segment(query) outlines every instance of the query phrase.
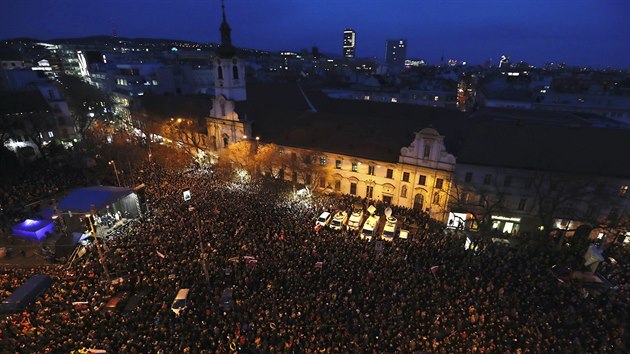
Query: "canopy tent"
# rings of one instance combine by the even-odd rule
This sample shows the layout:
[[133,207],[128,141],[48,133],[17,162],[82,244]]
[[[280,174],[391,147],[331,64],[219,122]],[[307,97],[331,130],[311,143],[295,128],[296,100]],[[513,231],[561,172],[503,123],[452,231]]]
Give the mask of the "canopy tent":
[[99,210],[105,208],[109,205],[114,203],[133,193],[133,189],[124,187],[104,186],[94,186],[75,189],[58,203],[58,210],[64,212],[69,212],[81,214],[90,213],[92,204]]
[[45,220],[27,219],[22,222],[12,227],[12,232],[14,235],[29,239],[35,241],[39,241],[45,238],[47,233],[53,233],[53,229],[54,223],[50,220]]

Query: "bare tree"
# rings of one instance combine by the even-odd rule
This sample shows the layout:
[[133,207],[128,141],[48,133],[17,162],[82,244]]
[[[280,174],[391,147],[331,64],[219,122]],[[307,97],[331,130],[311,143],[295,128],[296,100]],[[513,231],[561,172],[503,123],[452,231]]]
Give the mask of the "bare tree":
[[80,78],[73,76],[67,75],[59,78],[61,85],[61,90],[66,98],[72,115],[72,119],[76,132],[80,138],[84,137],[86,132],[96,120],[110,118],[113,104],[109,96],[98,88],[87,83]]
[[163,126],[164,135],[174,140],[176,140],[194,149],[194,154],[206,148],[206,141],[204,132],[205,126],[199,119],[179,118],[177,119],[172,119],[166,122]]

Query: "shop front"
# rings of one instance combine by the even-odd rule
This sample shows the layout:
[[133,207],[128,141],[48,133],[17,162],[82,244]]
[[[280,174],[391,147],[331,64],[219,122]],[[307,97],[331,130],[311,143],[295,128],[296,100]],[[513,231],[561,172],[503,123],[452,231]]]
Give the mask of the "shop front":
[[491,215],[492,227],[493,230],[497,230],[502,233],[513,235],[518,233],[520,228],[521,218],[519,217],[513,217],[498,215]]

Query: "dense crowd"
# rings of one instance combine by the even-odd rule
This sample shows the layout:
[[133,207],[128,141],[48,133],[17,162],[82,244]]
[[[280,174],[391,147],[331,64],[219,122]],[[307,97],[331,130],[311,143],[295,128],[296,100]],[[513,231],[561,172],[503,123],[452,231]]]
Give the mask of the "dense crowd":
[[78,185],[84,185],[86,182],[85,178],[80,172],[70,169],[60,169],[52,167],[43,167],[37,170],[29,169],[17,176],[13,176],[12,181],[3,181],[0,184],[0,232],[8,230],[17,221],[31,215],[38,210],[41,206],[38,202],[44,199],[55,197],[59,192]]
[[[143,170],[150,206],[148,215],[120,230],[108,244],[106,262],[112,279],[123,280],[107,283],[96,253],[91,251],[69,268],[60,265],[31,269],[2,269],[0,288],[3,298],[32,274],[43,273],[55,277],[53,287],[24,312],[3,319],[0,328],[0,352],[67,353],[82,348],[97,348],[116,353],[272,353],[425,353],[561,353],[600,352],[627,353],[630,349],[628,252],[612,247],[616,261],[603,267],[616,286],[609,290],[586,293],[575,284],[560,281],[550,270],[555,260],[524,247],[513,248],[479,239],[477,251],[464,250],[465,232],[444,230],[442,225],[417,212],[394,207],[394,215],[417,228],[409,241],[381,242],[382,250],[352,232],[324,229],[315,233],[314,220],[324,210],[351,210],[358,198],[318,195],[302,198],[281,183],[272,180],[250,181],[231,181],[228,173],[204,170],[177,173],[152,169]],[[136,307],[104,313],[103,305],[122,290],[142,297]],[[169,308],[179,288],[190,288],[187,308],[177,315]],[[220,306],[223,290],[233,288],[233,305],[228,311]],[[182,200],[182,189],[190,188],[193,198],[188,203]]]

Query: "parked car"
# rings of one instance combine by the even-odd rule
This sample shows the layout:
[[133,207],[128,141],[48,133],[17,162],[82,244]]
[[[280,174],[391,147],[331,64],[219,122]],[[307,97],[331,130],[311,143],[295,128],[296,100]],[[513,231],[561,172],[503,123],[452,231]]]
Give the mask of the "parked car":
[[362,224],[364,220],[364,214],[362,208],[354,208],[350,216],[348,221],[347,226],[349,230],[357,230],[361,229]]
[[334,216],[332,220],[330,225],[331,229],[340,230],[345,226],[348,220],[348,216],[346,211],[338,211]]
[[392,216],[388,216],[386,219],[385,225],[381,237],[384,240],[392,242],[397,232],[397,222],[398,222],[396,218]]
[[316,229],[327,226],[330,224],[332,218],[332,214],[329,212],[323,212],[318,218],[316,222],[315,227]]
[[372,239],[378,230],[379,223],[380,219],[380,215],[372,215],[366,220],[360,235],[361,239],[373,240]]
[[179,315],[181,311],[185,309],[187,306],[187,299],[190,289],[186,288],[184,288],[179,290],[172,304],[171,309],[176,315]]

